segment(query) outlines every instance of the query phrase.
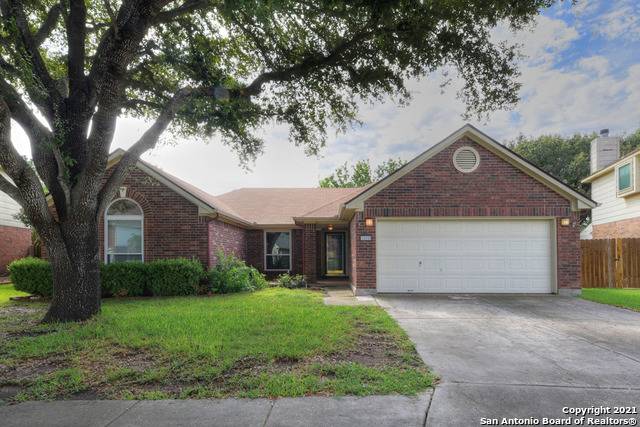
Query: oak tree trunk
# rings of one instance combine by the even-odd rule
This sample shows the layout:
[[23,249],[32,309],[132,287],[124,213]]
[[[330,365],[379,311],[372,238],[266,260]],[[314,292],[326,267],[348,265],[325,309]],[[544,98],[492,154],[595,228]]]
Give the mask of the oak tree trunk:
[[79,222],[75,221],[61,225],[62,239],[46,242],[46,247],[51,264],[53,279],[53,293],[51,303],[43,322],[60,322],[81,321],[89,319],[100,311],[101,299],[100,268],[97,223],[92,220]]

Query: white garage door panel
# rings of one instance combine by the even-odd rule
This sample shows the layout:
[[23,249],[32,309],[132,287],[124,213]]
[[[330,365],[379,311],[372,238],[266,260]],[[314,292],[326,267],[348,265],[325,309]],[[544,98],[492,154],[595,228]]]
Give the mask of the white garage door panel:
[[547,293],[553,292],[552,257],[552,222],[547,220],[425,220],[406,221],[381,220],[376,224],[378,292],[471,293]]

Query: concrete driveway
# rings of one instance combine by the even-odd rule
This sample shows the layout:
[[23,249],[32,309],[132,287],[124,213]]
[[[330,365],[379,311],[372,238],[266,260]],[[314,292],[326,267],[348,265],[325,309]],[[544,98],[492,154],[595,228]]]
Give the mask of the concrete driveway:
[[[550,296],[377,296],[378,302],[399,322],[415,343],[418,351],[425,361],[442,379],[436,388],[427,416],[427,425],[481,425],[481,418],[538,418],[543,423],[542,417],[567,418],[562,407],[577,408],[596,406],[635,406],[640,412],[640,313],[568,297]],[[639,414],[622,416],[638,420]],[[605,414],[591,418],[603,420]]]

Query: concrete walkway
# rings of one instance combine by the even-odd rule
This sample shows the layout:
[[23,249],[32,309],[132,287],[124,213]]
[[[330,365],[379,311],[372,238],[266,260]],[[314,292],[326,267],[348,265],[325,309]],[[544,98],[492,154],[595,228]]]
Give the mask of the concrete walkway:
[[284,398],[275,400],[261,399],[181,400],[135,401],[73,401],[29,402],[16,405],[0,407],[0,425],[4,427],[122,427],[145,426],[154,427],[173,426],[206,427],[237,426],[249,427],[282,426],[336,426],[382,426],[423,426],[431,396],[429,392],[414,398],[399,396],[384,396],[329,398],[320,397]]
[[[563,408],[634,406],[640,413],[640,313],[569,297],[549,296],[377,296],[378,301],[408,333],[425,362],[442,378],[436,387],[427,418],[427,426],[479,426],[482,418],[535,417],[543,425],[542,417],[567,419]],[[639,414],[612,417],[633,418],[637,423]],[[607,414],[591,418],[602,420]]]
[[365,305],[376,305],[378,304],[376,300],[373,296],[354,296],[350,287],[346,286],[342,286],[338,287],[327,287],[323,288],[325,293],[324,302],[327,305],[344,305],[348,306]]

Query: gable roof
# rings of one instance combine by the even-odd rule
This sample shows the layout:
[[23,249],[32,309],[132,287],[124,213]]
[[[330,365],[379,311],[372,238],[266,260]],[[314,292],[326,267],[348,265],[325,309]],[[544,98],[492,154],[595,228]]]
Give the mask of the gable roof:
[[[247,221],[239,215],[230,207],[226,205],[215,197],[177,177],[145,161],[139,159],[136,165],[139,169],[156,179],[197,206],[201,214],[217,214],[235,222],[245,225],[252,225]],[[119,161],[121,157],[125,154],[125,150],[121,149],[117,149],[109,156],[108,167],[110,167]]]
[[[244,188],[228,192],[218,196],[214,196],[155,166],[139,159],[136,165],[139,169],[153,177],[198,206],[201,214],[214,214],[247,227],[256,226],[283,226],[295,225],[295,219],[312,218],[338,219],[339,213],[343,202],[360,192],[364,188]],[[126,151],[122,149],[117,149],[110,155],[109,166],[115,165]]]
[[[572,208],[576,210],[597,207],[596,202],[549,174],[543,171],[520,156],[471,125],[467,124],[462,127],[415,158],[396,171],[377,182],[365,187],[353,188],[243,188],[214,196],[142,160],[138,160],[137,167],[198,206],[201,215],[213,215],[245,227],[292,226],[299,222],[348,220],[354,211],[362,210],[366,200],[404,176],[420,165],[463,137],[467,137],[571,201]],[[109,156],[109,166],[114,165],[126,151],[119,148]]]
[[446,148],[462,138],[467,137],[527,174],[571,201],[574,210],[595,208],[598,204],[585,195],[572,188],[557,178],[542,170],[484,133],[470,124],[465,125],[425,151],[396,171],[382,179],[346,202],[345,209],[363,210],[364,201],[376,194],[413,170]]
[[602,176],[614,171],[615,167],[636,156],[640,154],[640,148],[634,150],[622,157],[616,160],[585,178],[580,182],[585,183],[591,183],[596,179]]

